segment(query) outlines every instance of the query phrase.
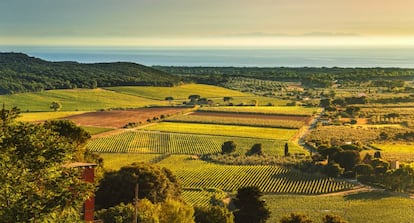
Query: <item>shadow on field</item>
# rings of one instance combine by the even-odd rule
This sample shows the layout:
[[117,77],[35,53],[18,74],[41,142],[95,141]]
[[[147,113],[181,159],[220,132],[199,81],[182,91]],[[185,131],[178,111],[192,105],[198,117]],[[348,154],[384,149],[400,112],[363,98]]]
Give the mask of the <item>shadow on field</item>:
[[355,194],[352,194],[344,196],[344,199],[347,200],[378,200],[394,196],[391,193],[387,192],[379,192],[375,191],[377,192],[363,192]]

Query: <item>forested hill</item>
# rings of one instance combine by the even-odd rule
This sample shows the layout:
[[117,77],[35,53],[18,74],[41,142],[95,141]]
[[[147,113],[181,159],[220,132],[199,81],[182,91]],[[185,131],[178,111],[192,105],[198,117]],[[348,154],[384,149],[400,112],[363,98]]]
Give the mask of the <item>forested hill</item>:
[[20,53],[0,53],[0,94],[6,94],[22,92],[30,92],[53,89],[90,88],[113,86],[135,85],[162,86],[172,86],[179,83],[180,78],[162,71],[157,70],[153,68],[133,63],[118,62],[114,63],[103,63],[85,64],[74,62],[51,62],[36,58]]
[[414,69],[396,68],[346,68],[334,67],[330,68],[326,67],[268,67],[270,68],[260,67],[200,67],[154,66],[154,68],[167,72],[183,76],[188,81],[192,81],[209,84],[219,84],[225,82],[232,77],[242,77],[281,81],[299,81],[308,86],[328,87],[333,82],[344,83],[374,81],[386,81],[382,84],[388,85],[391,81],[400,80],[414,80]]

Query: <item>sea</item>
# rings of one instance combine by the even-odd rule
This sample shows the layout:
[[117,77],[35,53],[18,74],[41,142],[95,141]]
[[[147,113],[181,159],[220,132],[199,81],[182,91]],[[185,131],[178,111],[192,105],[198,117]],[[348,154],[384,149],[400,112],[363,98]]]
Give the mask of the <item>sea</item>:
[[0,52],[20,52],[49,61],[74,61],[82,63],[109,62],[132,62],[150,66],[156,65],[169,66],[214,66],[255,67],[391,67],[414,68],[414,47],[408,48],[399,47],[395,48],[309,48],[302,49],[296,48],[262,48],[258,49],[246,48],[160,48],[152,48],[148,47],[142,48],[112,47],[69,47],[13,46],[0,46]]

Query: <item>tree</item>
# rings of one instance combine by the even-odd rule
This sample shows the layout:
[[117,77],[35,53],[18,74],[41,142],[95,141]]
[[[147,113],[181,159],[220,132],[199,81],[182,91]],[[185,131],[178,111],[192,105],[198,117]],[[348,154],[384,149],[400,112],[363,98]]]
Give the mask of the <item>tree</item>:
[[331,162],[326,165],[324,170],[326,175],[330,177],[339,177],[344,171],[344,169],[340,167],[340,165],[336,163]]
[[189,101],[194,104],[196,103],[199,98],[200,100],[200,95],[191,95],[187,98],[191,100]]
[[223,101],[229,103],[234,99],[231,97],[225,96],[227,97],[223,97]]
[[194,210],[191,206],[184,203],[183,202],[171,199],[168,199],[159,205],[159,222],[162,223],[194,223]]
[[134,207],[132,204],[126,204],[122,203],[118,205],[107,209],[102,209],[96,212],[96,217],[104,222],[118,223],[131,222],[132,222],[133,219]]
[[337,163],[342,167],[345,168],[345,171],[352,171],[356,164],[357,165],[361,160],[360,155],[358,151],[352,150],[343,150],[345,151],[341,151],[335,154],[333,160]]
[[195,222],[198,223],[233,223],[234,221],[234,215],[225,207],[214,205],[215,206],[201,207],[196,207],[194,217],[195,215]]
[[365,176],[369,176],[374,173],[374,170],[372,166],[368,164],[359,164],[355,166],[355,172],[358,177],[358,175]]
[[[40,124],[18,123],[4,126],[0,134],[0,180],[1,184],[0,191],[0,218],[5,222],[42,222],[46,221],[57,222],[77,222],[80,217],[79,211],[81,204],[91,196],[93,189],[93,185],[80,179],[80,170],[73,168],[67,168],[63,165],[71,161],[77,149],[68,139],[49,129]],[[12,123],[12,120],[2,120],[6,123]]]
[[236,151],[236,145],[234,141],[227,141],[223,143],[221,148],[222,152],[222,154],[231,153]]
[[285,156],[289,156],[289,150],[288,143],[285,143],[284,150],[284,154]]
[[107,172],[100,183],[98,191],[96,193],[96,206],[102,208],[106,208],[117,205],[121,203],[129,203],[133,201],[134,195],[134,188],[138,182],[139,190],[138,196],[140,199],[145,198],[149,199],[151,202],[156,203],[164,201],[168,198],[179,199],[181,191],[177,180],[170,170],[153,165],[141,163],[135,163],[131,165],[123,167],[118,171]]
[[323,220],[323,223],[346,223],[348,222],[344,220],[339,216],[335,215],[331,215],[330,214],[326,215],[322,220]]
[[254,144],[251,148],[251,149],[245,154],[249,156],[254,155],[263,155],[262,146],[262,144],[260,143],[256,144]]
[[53,101],[50,106],[50,109],[53,109],[55,112],[61,110],[62,106],[60,102],[54,101]]
[[175,99],[171,96],[167,96],[169,97],[165,97],[165,100],[169,102],[170,106],[172,103],[172,101]]
[[311,223],[313,222],[307,215],[303,214],[292,213],[288,216],[283,217],[280,221],[282,223]]
[[257,187],[251,186],[253,187],[245,187],[238,189],[236,197],[234,200],[234,204],[237,209],[234,211],[235,223],[249,223],[253,222],[258,223],[264,223],[270,216],[270,212],[267,207],[265,201],[261,200],[262,193]]

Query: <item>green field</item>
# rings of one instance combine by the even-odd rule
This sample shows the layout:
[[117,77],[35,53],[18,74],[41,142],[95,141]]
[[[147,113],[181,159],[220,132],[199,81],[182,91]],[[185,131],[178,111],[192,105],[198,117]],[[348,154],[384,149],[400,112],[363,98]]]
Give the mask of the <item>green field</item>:
[[60,119],[68,116],[81,114],[86,112],[76,111],[67,112],[63,111],[58,111],[60,112],[37,112],[21,113],[21,117],[17,118],[17,121],[28,122],[42,121],[47,120]]
[[200,111],[223,112],[240,113],[263,114],[286,115],[310,116],[319,110],[315,107],[288,106],[227,106],[225,107],[204,107],[199,109]]
[[[166,153],[177,154],[199,154],[216,153],[221,152],[221,145],[226,141],[233,140],[237,145],[237,153],[242,154],[246,152],[256,143],[262,143],[264,154],[282,156],[284,153],[284,145],[286,141],[282,140],[263,139],[239,137],[234,137],[218,136],[195,134],[171,133],[164,132],[142,131],[137,131],[130,131],[119,134],[101,138],[97,138],[90,141],[87,146],[92,152],[145,153],[155,153],[162,154]],[[291,153],[304,153],[303,149],[292,143],[289,144],[289,149]]]
[[8,107],[16,106],[23,111],[50,111],[50,106],[51,102],[56,101],[62,103],[62,111],[93,111],[101,109],[124,107],[130,108],[131,107],[142,107],[150,105],[168,105],[168,102],[164,101],[159,101],[115,92],[102,89],[75,89],[71,90],[53,90],[34,93],[27,93],[7,95],[0,95],[0,102],[5,104]]
[[396,143],[386,143],[382,144],[372,144],[372,147],[373,146],[380,149],[381,155],[384,159],[389,160],[396,160],[402,162],[414,162],[414,145],[410,144]]
[[228,125],[205,124],[183,123],[164,122],[156,124],[142,128],[146,130],[170,132],[188,133],[214,135],[246,137],[255,138],[270,139],[285,140],[287,141],[297,134],[297,130],[291,129],[267,128],[255,127]]
[[104,168],[108,170],[117,170],[121,168],[122,166],[126,166],[135,162],[145,162],[145,163],[149,162],[155,158],[159,156],[159,154],[135,154],[115,153],[101,153],[99,154],[104,160]]
[[187,155],[172,155],[157,164],[170,169],[177,177],[183,187],[194,188],[210,188],[212,187],[221,189],[225,191],[235,191],[239,188],[247,186],[258,186],[262,192],[283,193],[308,194],[314,194],[327,193],[350,189],[354,185],[342,180],[337,180],[330,178],[317,175],[310,175],[297,171],[291,170],[276,166],[251,166],[223,165],[210,163],[193,158]]
[[223,192],[223,191],[212,188],[213,189],[200,189],[184,188],[182,192],[182,197],[186,203],[187,203],[193,206],[207,206],[211,205],[211,200],[214,199],[221,200],[227,197],[227,193]]
[[89,126],[80,126],[83,128],[87,131],[92,135],[94,135],[110,131],[115,130],[112,128],[99,127]]
[[190,95],[198,94],[202,97],[211,98],[223,98],[224,96],[235,97],[240,97],[251,96],[253,95],[243,93],[239,91],[231,90],[224,88],[210,85],[196,84],[187,84],[174,87],[152,87],[148,86],[142,87],[137,86],[125,87],[110,87],[106,89],[125,94],[144,97],[159,100],[163,100],[167,97],[171,96],[176,100],[187,100]]
[[289,195],[266,195],[263,197],[267,204],[272,214],[268,222],[279,222],[282,217],[288,215],[293,212],[296,213],[303,213],[309,215],[315,223],[322,223],[322,217],[328,214],[332,214],[339,215],[350,223],[409,223],[413,222],[414,216],[414,200],[409,198],[405,198],[391,195],[385,192],[367,192],[363,193],[355,194],[344,196],[325,196],[321,197],[317,196]]

